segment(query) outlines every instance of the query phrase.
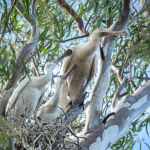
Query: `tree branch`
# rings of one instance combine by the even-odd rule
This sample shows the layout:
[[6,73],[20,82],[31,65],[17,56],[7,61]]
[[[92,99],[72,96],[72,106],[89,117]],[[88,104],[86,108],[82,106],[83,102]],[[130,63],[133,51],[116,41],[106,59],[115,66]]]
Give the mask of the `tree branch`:
[[125,61],[123,65],[121,73],[121,77],[123,77],[124,68],[126,65],[129,59],[132,55],[133,54],[135,54],[138,49],[150,36],[150,31],[146,36],[141,39],[138,43],[136,43],[129,49],[127,54],[126,57]]
[[112,65],[111,66],[111,70],[116,73],[117,76],[120,83],[120,85],[123,81],[122,77],[121,76],[121,72],[116,66]]
[[71,8],[68,3],[64,0],[57,0],[58,4],[70,14],[75,20],[79,29],[80,32],[82,32],[80,33],[84,35],[87,34],[84,28],[82,17],[81,19],[78,14],[74,11],[75,10]]
[[26,60],[26,59],[29,55],[31,52],[32,51],[34,50],[37,45],[37,44],[39,37],[39,27],[38,22],[36,18],[35,10],[34,11],[33,8],[34,10],[36,5],[36,1],[38,0],[33,0],[32,3],[32,13],[31,12],[30,17],[26,12],[25,14],[25,9],[21,3],[19,2],[17,3],[16,8],[25,19],[27,20],[31,27],[31,35],[29,43],[24,46],[21,51],[16,60],[16,63],[14,71],[11,76],[9,81],[7,83],[4,89],[8,89],[14,86],[21,73],[22,67],[23,69],[23,64]]
[[59,42],[63,43],[73,40],[82,38],[90,36],[89,35],[89,33],[84,34],[86,35],[78,36],[68,39],[59,41],[55,40],[54,42]]
[[[82,139],[79,139],[79,144],[82,150],[83,149],[95,149],[99,146],[101,150],[104,150],[108,148],[112,145],[120,138],[126,134],[129,130],[129,128],[132,122],[143,113],[144,113],[147,108],[150,107],[150,81],[147,81],[142,87],[137,90],[131,95],[127,96],[120,101],[112,111],[115,113],[112,117],[108,118],[105,125],[101,125],[98,127],[93,129],[92,132],[87,132],[89,133],[84,134],[84,136],[86,140]],[[77,148],[75,146],[74,150]]]
[[6,21],[3,28],[2,33],[0,40],[2,40],[4,36],[6,29],[6,27],[7,25],[12,12],[13,12],[15,6],[17,2],[17,0],[15,0],[12,5],[9,11],[7,16]]
[[[111,64],[111,60],[112,52],[115,46],[115,37],[108,37],[104,39],[103,45],[103,49],[105,57],[105,59],[100,61],[99,60],[98,69],[98,75],[91,92],[89,99],[91,102],[88,108],[87,113],[86,125],[84,131],[84,132],[93,131],[93,129],[101,124],[97,110],[99,110],[101,106],[102,101],[105,96],[106,93],[109,86],[110,72]],[[123,3],[123,8],[121,18],[116,21],[110,28],[110,30],[118,31],[127,28],[127,23],[129,22],[130,10],[130,0],[124,0]]]
[[128,79],[125,77],[122,82],[118,89],[117,90],[114,96],[111,106],[111,110],[113,110],[113,109],[116,105],[118,101],[117,100],[122,90],[125,86],[127,82]]
[[[128,24],[128,26],[130,26],[139,19],[139,16],[145,12],[145,11],[150,9],[150,5],[146,6],[148,5],[144,5],[144,7],[142,7],[142,9],[135,15],[137,16],[133,16],[131,20]],[[144,19],[146,19],[150,17],[150,13],[148,17],[147,15]]]

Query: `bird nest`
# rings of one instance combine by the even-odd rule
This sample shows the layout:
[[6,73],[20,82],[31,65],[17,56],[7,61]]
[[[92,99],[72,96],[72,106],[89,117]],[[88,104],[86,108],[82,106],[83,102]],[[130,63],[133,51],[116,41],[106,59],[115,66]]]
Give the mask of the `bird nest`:
[[19,150],[25,149],[30,150],[36,149],[39,150],[51,150],[55,149],[56,150],[65,149],[69,149],[75,145],[77,145],[76,143],[69,141],[68,132],[70,136],[71,135],[76,137],[76,135],[72,131],[70,128],[70,126],[66,120],[62,116],[50,123],[41,124],[39,120],[38,119],[30,118],[30,119],[25,117],[18,119],[12,116],[8,118],[8,119],[11,124],[13,124],[14,128],[14,136],[15,148]]
[[[15,149],[20,150],[53,150],[53,149],[57,150],[68,149],[79,146],[77,143],[79,143],[79,139],[76,135],[71,129],[70,126],[72,123],[77,117],[80,114],[86,109],[90,102],[87,102],[85,105],[73,104],[67,112],[66,112],[62,115],[51,122],[49,123],[41,123],[41,120],[35,117],[27,117],[23,116],[18,118],[17,117],[12,115],[12,114],[8,117],[7,118],[7,122],[13,126],[13,130],[10,131],[13,132],[12,137],[14,139],[12,145],[14,145]],[[86,94],[87,93],[79,92],[81,93],[77,96],[77,100],[84,101]],[[75,137],[77,142],[74,142],[69,139],[70,136]]]

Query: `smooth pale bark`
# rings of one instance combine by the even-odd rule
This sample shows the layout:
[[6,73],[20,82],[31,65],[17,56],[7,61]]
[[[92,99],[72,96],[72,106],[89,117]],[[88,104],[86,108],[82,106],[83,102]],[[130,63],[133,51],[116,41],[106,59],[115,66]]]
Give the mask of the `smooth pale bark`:
[[[98,112],[97,110],[100,109],[100,106],[104,97],[105,97],[107,90],[109,86],[110,73],[111,65],[111,60],[112,52],[115,46],[115,37],[108,37],[104,39],[103,38],[102,44],[105,57],[105,61],[99,60],[98,69],[98,75],[93,87],[91,94],[89,99],[91,103],[90,104],[87,111],[86,125],[85,126],[84,132],[86,132],[90,131],[94,128],[100,124]],[[124,0],[123,3],[123,8],[121,18],[116,21],[110,28],[110,30],[115,31],[117,31],[122,30],[127,28],[127,24],[129,21],[131,12],[130,8],[130,4],[131,5],[129,0]]]
[[84,135],[83,135],[86,139],[87,140],[81,139],[80,138],[80,143],[81,149],[99,150],[104,150],[106,149],[116,142],[116,141],[127,133],[128,133],[130,125],[133,121],[143,113],[144,113],[147,108],[150,107],[150,80],[143,85],[143,86],[138,89],[131,95],[129,95],[123,98],[116,106],[112,111],[116,113],[116,114],[110,117],[107,121],[105,125],[103,124],[100,125],[96,127],[90,132]]
[[[109,38],[111,37],[104,39],[103,44],[103,48],[105,55],[105,60],[103,61],[99,61],[99,72],[91,93],[90,98],[91,103],[88,108],[87,113],[86,125],[84,131],[79,135],[84,137],[85,139],[81,138],[79,142],[80,147],[84,150],[88,149],[93,150],[103,150],[107,149],[113,144],[120,138],[126,134],[129,130],[130,124],[147,109],[150,105],[150,80],[146,83],[140,88],[134,92],[134,94],[124,97],[119,103],[114,106],[116,107],[112,107],[112,112],[115,112],[115,115],[111,116],[106,122],[106,124],[102,124],[102,123],[99,118],[98,111],[97,111],[99,108],[103,98],[104,98],[107,90],[109,86],[110,73],[111,57],[115,44],[115,38]],[[126,28],[132,24],[129,24],[130,20],[131,9],[130,8],[132,4],[132,0],[124,0],[123,4],[123,9],[120,21],[119,20],[114,23],[110,28],[110,30],[115,30],[115,31],[123,29],[128,29]]]

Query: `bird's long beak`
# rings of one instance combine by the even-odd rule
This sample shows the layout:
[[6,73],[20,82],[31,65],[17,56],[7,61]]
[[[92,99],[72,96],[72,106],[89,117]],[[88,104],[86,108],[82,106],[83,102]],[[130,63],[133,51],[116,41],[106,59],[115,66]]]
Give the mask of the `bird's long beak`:
[[102,31],[102,36],[107,36],[111,35],[112,36],[116,35],[125,36],[129,36],[127,32],[124,30],[120,30],[122,31]]
[[65,57],[70,56],[72,54],[72,50],[71,49],[67,49],[69,50],[65,51],[63,55],[54,60],[55,63],[57,63]]
[[76,64],[72,66],[65,74],[60,77],[63,79],[67,79],[67,78],[71,73],[73,71],[78,68],[78,65]]

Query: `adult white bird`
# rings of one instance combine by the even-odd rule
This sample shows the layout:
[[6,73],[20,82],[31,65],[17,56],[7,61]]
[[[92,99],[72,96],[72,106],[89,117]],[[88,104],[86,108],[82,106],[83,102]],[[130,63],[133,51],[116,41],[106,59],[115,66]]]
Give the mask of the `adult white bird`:
[[38,109],[37,113],[37,117],[40,118],[41,122],[44,123],[48,123],[54,120],[62,114],[63,114],[64,111],[63,110],[60,106],[59,104],[61,92],[62,92],[62,89],[65,83],[67,78],[71,72],[77,68],[77,65],[74,65],[70,70],[63,75],[61,75],[61,77],[57,80],[55,89],[54,94],[51,99],[44,104]]
[[23,80],[18,86],[15,90],[10,98],[6,107],[6,112],[5,110],[6,115],[9,114],[11,115],[12,114],[18,117],[23,116],[27,116],[27,117],[33,114],[36,109],[41,105],[42,101],[43,94],[45,93],[45,88],[47,84],[51,81],[52,77],[52,72],[55,67],[61,59],[67,56],[71,55],[72,51],[71,50],[67,50],[62,56],[58,58],[51,62],[47,62],[45,65],[44,69],[44,73],[45,75],[40,76],[42,77],[31,76],[29,79],[28,77]]
[[78,68],[73,72],[71,74],[68,78],[66,84],[64,85],[62,93],[60,103],[60,105],[66,112],[69,107],[65,107],[68,105],[68,101],[75,105],[76,97],[78,94],[81,88],[81,86],[87,86],[93,77],[95,73],[97,61],[96,49],[98,48],[100,41],[101,38],[105,36],[112,36],[116,35],[127,36],[127,35],[126,31],[122,30],[123,31],[106,31],[99,28],[98,28],[91,34],[89,38],[89,42],[81,44],[75,46],[70,48],[72,51],[72,55],[68,57],[65,59],[64,60],[61,70],[61,74],[62,74],[66,73],[71,66],[75,64],[79,65],[78,66]]

